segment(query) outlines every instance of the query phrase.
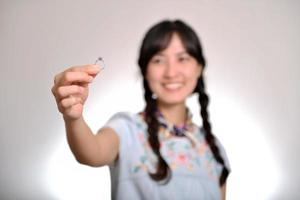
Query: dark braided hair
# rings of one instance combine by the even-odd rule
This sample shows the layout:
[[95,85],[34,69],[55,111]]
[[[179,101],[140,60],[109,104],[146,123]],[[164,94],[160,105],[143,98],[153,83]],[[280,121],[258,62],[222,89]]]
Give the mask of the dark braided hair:
[[[156,100],[152,98],[152,91],[151,91],[147,82],[145,78],[143,82],[145,91],[144,96],[146,101],[145,116],[145,120],[148,125],[148,130],[149,136],[148,140],[153,151],[156,155],[158,158],[158,163],[157,172],[155,173],[151,173],[149,174],[153,180],[160,181],[164,180],[166,178],[167,174],[171,175],[171,171],[168,165],[164,159],[163,158],[160,152],[160,144],[158,136],[159,123],[155,115],[156,105]],[[169,178],[164,182],[168,182]]]
[[225,165],[224,161],[221,155],[218,147],[216,144],[214,135],[212,134],[211,127],[209,120],[209,114],[207,110],[208,105],[209,101],[209,98],[205,91],[205,86],[203,78],[203,74],[198,80],[198,82],[196,88],[196,92],[198,92],[199,96],[198,96],[201,109],[200,113],[202,118],[202,125],[205,132],[205,136],[206,140],[210,147],[213,153],[215,159],[224,166],[219,181],[221,186],[222,185],[226,182],[226,180],[229,173],[229,172]]
[[[200,42],[195,32],[185,23],[179,20],[173,21],[165,20],[152,27],[146,34],[142,43],[139,55],[138,64],[143,75],[144,97],[146,102],[145,113],[145,120],[148,126],[148,131],[149,135],[148,140],[153,151],[158,158],[157,171],[154,173],[149,173],[151,178],[156,181],[160,181],[165,180],[167,184],[171,177],[171,170],[167,163],[162,156],[160,152],[160,143],[158,135],[159,129],[159,123],[156,117],[156,100],[152,98],[153,94],[146,79],[147,67],[150,60],[155,54],[167,48],[174,33],[178,34],[187,52],[196,59],[199,64],[204,68],[205,66],[205,59],[204,59]],[[223,170],[220,179],[220,185],[224,185],[229,172],[225,165],[224,161],[216,144],[215,138],[212,132],[207,109],[209,101],[208,95],[206,94],[203,76],[202,74],[199,78],[196,86],[194,92],[199,94],[199,101],[201,108],[200,114],[202,118],[202,122],[206,140],[210,147],[216,161],[223,165]]]

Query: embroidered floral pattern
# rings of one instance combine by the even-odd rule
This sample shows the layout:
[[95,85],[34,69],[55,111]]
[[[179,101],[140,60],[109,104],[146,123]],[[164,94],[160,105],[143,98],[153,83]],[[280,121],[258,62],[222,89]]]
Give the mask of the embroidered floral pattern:
[[139,172],[139,170],[148,171],[148,168],[146,164],[147,157],[144,155],[145,156],[141,156],[140,159],[140,163],[134,166],[133,171],[135,173]]
[[[218,166],[208,145],[203,135],[195,125],[194,127],[193,133],[198,142],[198,146],[193,146],[192,142],[186,137],[181,137],[171,136],[165,137],[165,134],[160,131],[161,152],[166,161],[169,165],[172,170],[187,170],[191,172],[196,172],[200,168],[204,169],[209,176],[213,179],[218,179],[221,172],[221,167]],[[132,170],[133,173],[138,173],[141,171],[147,172],[152,171],[149,169],[156,169],[155,164],[157,159],[151,148],[147,138],[146,132],[145,125],[143,121],[138,121],[136,125],[140,128],[140,132],[138,134],[138,138],[143,146],[145,151],[141,153],[138,161],[133,165]]]

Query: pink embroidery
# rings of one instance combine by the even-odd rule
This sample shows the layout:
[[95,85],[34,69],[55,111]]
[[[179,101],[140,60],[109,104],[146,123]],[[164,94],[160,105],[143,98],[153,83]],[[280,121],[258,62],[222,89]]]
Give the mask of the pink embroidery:
[[[214,160],[208,144],[203,136],[199,134],[195,135],[195,136],[199,142],[196,148],[189,143],[181,141],[172,140],[172,137],[167,137],[162,131],[160,135],[160,145],[161,151],[165,159],[172,170],[185,169],[191,171],[197,171],[199,167],[204,169],[211,178],[217,179],[219,174],[215,168],[216,164]],[[133,173],[137,173],[142,171],[148,173],[151,168],[151,170],[156,169],[156,165],[153,159],[156,158],[149,143],[147,138],[147,134],[142,131],[138,132],[138,138],[142,145],[144,146],[145,152],[142,152],[138,158],[139,159],[136,163],[132,168]]]
[[182,154],[178,154],[177,157],[177,161],[178,163],[183,165],[187,163],[188,162],[187,157],[185,154],[181,153]]

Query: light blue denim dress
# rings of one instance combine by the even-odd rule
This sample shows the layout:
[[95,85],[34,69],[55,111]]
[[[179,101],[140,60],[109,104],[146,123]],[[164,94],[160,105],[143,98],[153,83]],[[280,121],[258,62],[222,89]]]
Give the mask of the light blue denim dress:
[[[139,114],[124,113],[116,113],[107,123],[105,126],[114,129],[120,139],[120,147],[117,160],[109,166],[111,178],[112,200],[181,200],[198,199],[205,200],[219,200],[221,197],[219,182],[219,178],[222,170],[222,166],[216,162],[210,149],[205,140],[203,132],[196,125],[192,133],[197,141],[197,145],[190,139],[186,137],[167,136],[163,133],[159,133],[161,145],[160,150],[164,159],[166,160],[172,171],[172,176],[168,184],[162,184],[151,179],[148,172],[156,172],[155,164],[157,159],[150,146],[147,140],[148,134],[147,129],[147,125]],[[225,161],[227,168],[230,169],[229,163],[224,149],[218,140],[217,144]]]

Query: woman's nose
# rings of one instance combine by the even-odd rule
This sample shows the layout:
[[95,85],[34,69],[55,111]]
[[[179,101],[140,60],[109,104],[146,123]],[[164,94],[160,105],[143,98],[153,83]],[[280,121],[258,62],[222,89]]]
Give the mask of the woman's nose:
[[171,78],[177,75],[179,71],[178,68],[178,66],[176,62],[174,62],[170,61],[166,63],[165,69],[165,73],[164,73],[166,77]]

